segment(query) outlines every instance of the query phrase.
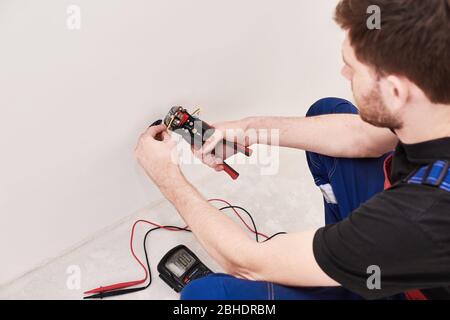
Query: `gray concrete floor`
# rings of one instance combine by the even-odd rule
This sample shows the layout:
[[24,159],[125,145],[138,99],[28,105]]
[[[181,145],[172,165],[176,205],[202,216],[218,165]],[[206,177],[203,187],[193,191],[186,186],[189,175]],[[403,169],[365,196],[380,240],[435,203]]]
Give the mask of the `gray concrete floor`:
[[[132,259],[129,249],[129,239],[132,222],[138,219],[147,219],[163,224],[184,225],[177,213],[167,201],[163,200],[158,204],[142,209],[108,231],[98,235],[78,248],[25,275],[0,289],[0,299],[81,299],[85,290],[112,283],[140,279],[143,275],[143,269]],[[280,154],[280,169],[278,174],[271,176],[261,176],[258,165],[237,165],[236,169],[241,173],[241,177],[234,183],[226,175],[213,172],[205,179],[196,183],[196,187],[208,198],[223,198],[235,205],[242,206],[251,212],[259,229],[262,233],[272,234],[279,231],[295,232],[324,225],[322,195],[313,183],[302,151],[290,150],[283,150]],[[178,299],[178,295],[157,277],[156,265],[164,254],[173,247],[179,244],[185,244],[198,255],[200,259],[214,271],[221,271],[220,267],[208,256],[191,233],[177,233],[158,230],[150,235],[147,243],[153,277],[153,284],[144,291],[119,297],[122,299]],[[80,269],[80,288],[71,289],[66,285],[69,278],[68,270],[72,266]],[[141,225],[136,229],[135,240],[136,253],[143,259],[142,239],[149,226]]]

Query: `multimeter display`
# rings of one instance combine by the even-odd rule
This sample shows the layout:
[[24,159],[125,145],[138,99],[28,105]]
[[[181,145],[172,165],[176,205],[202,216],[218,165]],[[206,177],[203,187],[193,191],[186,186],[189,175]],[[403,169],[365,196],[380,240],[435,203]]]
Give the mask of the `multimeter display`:
[[178,277],[180,277],[190,268],[194,265],[195,261],[195,260],[187,251],[183,250],[179,250],[171,257],[169,259],[166,263],[165,265],[168,270]]
[[183,245],[179,245],[171,250],[162,258],[157,267],[161,279],[177,292],[179,292],[191,281],[205,276],[213,272],[201,262],[193,252]]

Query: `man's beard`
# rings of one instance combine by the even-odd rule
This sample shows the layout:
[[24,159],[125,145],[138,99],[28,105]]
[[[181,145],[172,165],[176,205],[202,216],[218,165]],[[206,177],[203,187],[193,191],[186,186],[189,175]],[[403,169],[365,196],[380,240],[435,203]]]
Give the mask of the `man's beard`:
[[359,108],[359,114],[362,119],[366,122],[371,124],[377,127],[384,128],[388,128],[392,130],[397,130],[403,128],[403,123],[393,114],[389,110],[383,101],[381,96],[381,92],[379,84],[377,83],[368,95],[362,96],[359,100],[355,94],[355,99],[357,104]]

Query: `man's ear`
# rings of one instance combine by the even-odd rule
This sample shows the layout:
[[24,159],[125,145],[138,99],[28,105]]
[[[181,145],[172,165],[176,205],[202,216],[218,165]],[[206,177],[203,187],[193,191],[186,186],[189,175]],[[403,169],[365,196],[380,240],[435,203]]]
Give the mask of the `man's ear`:
[[383,97],[385,103],[392,112],[395,113],[399,112],[407,103],[410,98],[410,83],[407,78],[391,75],[381,79],[380,83],[380,87]]

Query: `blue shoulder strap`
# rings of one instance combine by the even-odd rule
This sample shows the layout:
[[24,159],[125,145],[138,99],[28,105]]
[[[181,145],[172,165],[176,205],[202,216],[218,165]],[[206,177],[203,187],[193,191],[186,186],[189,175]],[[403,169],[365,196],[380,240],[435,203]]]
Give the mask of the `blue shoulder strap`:
[[450,192],[450,161],[444,161],[440,160],[427,166],[422,167],[411,176],[407,181],[408,183],[412,184],[427,185],[440,188],[441,189]]

